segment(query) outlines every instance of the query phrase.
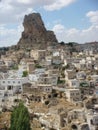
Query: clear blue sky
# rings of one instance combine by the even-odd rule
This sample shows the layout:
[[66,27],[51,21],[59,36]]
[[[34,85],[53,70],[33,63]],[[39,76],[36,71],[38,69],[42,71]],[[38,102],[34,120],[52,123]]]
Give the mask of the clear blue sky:
[[16,1],[10,0],[2,0],[0,3],[0,47],[3,46],[9,46],[15,44],[19,41],[19,39],[21,36],[21,32],[23,31],[23,27],[22,24],[24,15],[27,14],[35,12],[39,12],[40,13],[45,24],[46,28],[54,31],[57,37],[58,41],[70,42],[71,41],[75,42],[82,43],[93,41],[98,41],[98,35],[97,37],[98,31],[98,0],[35,0],[14,0]]

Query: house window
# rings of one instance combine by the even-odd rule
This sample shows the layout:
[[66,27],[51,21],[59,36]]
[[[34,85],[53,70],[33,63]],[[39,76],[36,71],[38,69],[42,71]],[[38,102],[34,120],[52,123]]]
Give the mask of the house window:
[[96,122],[98,122],[98,119],[95,119]]
[[1,93],[0,93],[1,96],[3,94]]
[[98,81],[98,79],[95,80]]
[[9,96],[12,96],[12,94],[9,94]]
[[5,81],[2,82],[5,83]]
[[91,118],[90,123],[93,125],[94,124],[92,119]]
[[76,93],[76,95],[79,95],[79,93]]
[[77,84],[74,82],[72,82],[72,86],[75,86]]
[[75,95],[73,94],[75,93],[71,93],[71,96]]
[[3,95],[6,97],[9,95],[6,93]]
[[10,83],[10,81],[7,82]]
[[13,88],[10,86],[8,86],[8,90],[11,90]]
[[20,81],[17,82],[20,84]]

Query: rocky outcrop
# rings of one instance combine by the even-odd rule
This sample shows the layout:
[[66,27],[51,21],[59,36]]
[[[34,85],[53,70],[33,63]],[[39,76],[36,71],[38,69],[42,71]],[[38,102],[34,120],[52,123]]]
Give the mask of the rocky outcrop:
[[18,43],[18,47],[23,48],[44,48],[48,45],[47,44],[51,45],[58,42],[53,31],[47,31],[45,27],[41,17],[39,13],[31,13],[33,14],[25,15],[25,16],[23,24],[24,28],[24,32],[23,30],[22,35]]

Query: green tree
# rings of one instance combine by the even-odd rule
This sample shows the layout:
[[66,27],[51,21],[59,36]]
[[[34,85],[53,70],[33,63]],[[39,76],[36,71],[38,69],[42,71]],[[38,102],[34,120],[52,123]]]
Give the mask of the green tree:
[[64,46],[65,44],[63,41],[59,43],[60,45]]
[[23,71],[23,73],[22,77],[24,77],[28,76],[28,72],[27,71]]
[[30,119],[28,109],[24,106],[22,102],[18,104],[20,105],[19,106],[15,108],[14,109],[11,115],[11,123],[10,130],[31,130],[30,125]]
[[35,64],[35,67],[38,68],[43,68],[41,65],[37,64]]
[[59,76],[58,79],[57,84],[64,84],[65,82],[65,80],[61,80]]

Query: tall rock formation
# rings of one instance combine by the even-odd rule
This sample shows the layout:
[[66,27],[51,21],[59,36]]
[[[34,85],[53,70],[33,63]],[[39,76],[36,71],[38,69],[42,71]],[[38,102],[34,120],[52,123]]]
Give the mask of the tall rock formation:
[[25,15],[23,24],[24,28],[24,32],[23,30],[22,35],[18,43],[18,47],[21,48],[38,48],[43,49],[48,45],[52,45],[58,42],[56,38],[56,36],[55,36],[53,31],[47,31],[45,27],[41,17],[39,13],[31,13],[33,14]]

